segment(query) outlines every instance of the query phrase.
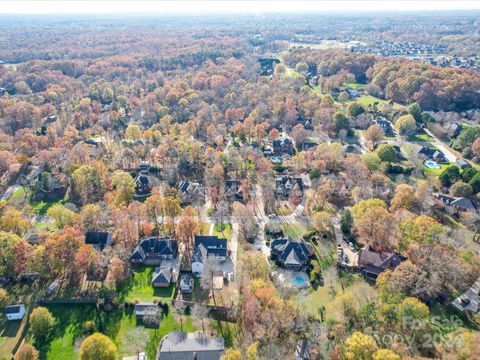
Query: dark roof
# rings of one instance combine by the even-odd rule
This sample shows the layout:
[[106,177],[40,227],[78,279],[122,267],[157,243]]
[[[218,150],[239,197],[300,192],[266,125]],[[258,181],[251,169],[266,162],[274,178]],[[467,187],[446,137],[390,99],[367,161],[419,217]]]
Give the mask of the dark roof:
[[157,268],[154,272],[152,276],[152,283],[170,283],[172,276],[172,272],[170,268],[168,269],[163,269]]
[[189,186],[189,182],[187,181],[181,181],[179,185],[179,190],[182,192],[186,192],[188,190]]
[[276,257],[278,261],[286,265],[300,265],[298,266],[306,265],[310,259],[311,255],[311,251],[308,246],[304,241],[294,241],[288,238],[281,239],[276,239],[271,242],[271,249],[272,255]]
[[22,305],[13,305],[5,307],[5,314],[16,314],[20,312],[21,308]]
[[446,161],[446,158],[444,154],[438,150],[436,149],[423,146],[422,147],[418,153],[423,155],[434,160],[439,161]]
[[448,195],[442,194],[435,194],[436,198],[440,200],[447,205],[456,207],[462,209],[466,211],[476,211],[477,207],[477,206],[476,202],[468,198],[462,197],[453,197]]
[[159,350],[158,358],[162,360],[220,360],[225,348],[223,338],[208,338],[204,333],[194,333],[172,332],[167,335],[163,338],[161,346]]
[[407,259],[399,254],[391,253],[382,253],[376,252],[369,250],[362,249],[359,253],[359,257],[358,262],[359,267],[372,274],[378,275],[382,272],[387,269],[393,269],[399,265],[403,261]]
[[175,240],[168,238],[151,237],[142,239],[133,252],[130,259],[140,259],[144,260],[147,258],[155,258],[163,255],[165,256],[170,255],[174,257],[178,254],[178,244]]
[[85,235],[85,243],[90,245],[97,246],[102,250],[108,245],[110,245],[112,234],[108,232],[87,232]]
[[344,147],[344,151],[345,153],[356,154],[361,154],[362,152],[361,148],[359,145],[355,144],[349,144],[351,145],[347,145]]
[[298,186],[301,191],[303,191],[303,181],[301,177],[281,176],[283,177],[277,177],[276,180],[276,187],[285,187],[288,185],[290,185],[292,189],[295,184]]
[[223,238],[219,238],[216,236],[209,236],[195,235],[195,257],[197,257],[197,260],[201,260],[202,251],[199,249],[203,248],[203,251],[206,251],[206,255],[213,255],[223,257],[227,257],[227,240]]

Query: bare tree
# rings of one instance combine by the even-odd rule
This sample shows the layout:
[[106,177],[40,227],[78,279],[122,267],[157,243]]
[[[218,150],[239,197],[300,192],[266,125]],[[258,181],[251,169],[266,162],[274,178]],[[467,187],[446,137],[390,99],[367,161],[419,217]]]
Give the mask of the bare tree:
[[203,260],[203,271],[201,275],[200,283],[202,288],[211,290],[212,296],[215,304],[216,304],[215,293],[214,281],[214,277],[219,270],[220,266],[220,262],[216,256],[205,256]]
[[196,318],[201,320],[202,324],[202,328],[204,333],[205,333],[204,319],[207,317],[208,317],[209,312],[208,308],[204,305],[199,303],[195,303],[192,309],[192,310],[191,314]]
[[258,224],[255,218],[250,210],[244,205],[236,201],[233,205],[233,213],[237,218],[240,225],[240,229],[241,229],[244,236],[245,240],[252,242],[258,234],[259,228]]
[[149,327],[155,328],[155,332],[157,330],[160,324],[160,322],[162,318],[163,313],[161,308],[157,306],[155,309],[149,309],[148,313],[143,317],[143,323]]
[[174,311],[179,317],[179,318],[181,325],[181,330],[183,333],[183,316],[185,312],[186,307],[183,301],[175,301],[174,306],[173,304],[174,310]]

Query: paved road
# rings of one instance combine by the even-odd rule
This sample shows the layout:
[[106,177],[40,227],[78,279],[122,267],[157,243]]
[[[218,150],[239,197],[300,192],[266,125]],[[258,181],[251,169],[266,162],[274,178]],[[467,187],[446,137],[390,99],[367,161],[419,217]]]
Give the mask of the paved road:
[[8,187],[4,194],[1,196],[0,200],[7,200],[21,187],[18,185],[13,185],[9,187]]
[[442,141],[435,136],[427,129],[425,129],[425,132],[433,138],[435,140],[431,143],[433,144],[444,154],[448,161],[455,163],[458,158],[458,157],[451,152],[444,144]]

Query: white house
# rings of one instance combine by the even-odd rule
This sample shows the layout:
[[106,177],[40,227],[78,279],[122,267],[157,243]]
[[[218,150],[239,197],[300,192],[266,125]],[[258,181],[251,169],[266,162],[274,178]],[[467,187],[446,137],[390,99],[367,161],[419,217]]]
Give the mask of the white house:
[[20,320],[24,317],[25,313],[25,306],[22,304],[16,304],[18,305],[13,305],[5,307],[5,313],[7,317],[8,320]]

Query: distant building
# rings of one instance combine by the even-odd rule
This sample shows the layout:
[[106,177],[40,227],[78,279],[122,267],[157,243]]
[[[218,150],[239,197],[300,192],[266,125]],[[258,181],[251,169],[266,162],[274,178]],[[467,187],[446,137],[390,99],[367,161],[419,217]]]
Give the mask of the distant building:
[[147,175],[149,172],[151,167],[149,163],[147,162],[142,161],[139,166],[139,170],[141,174]]
[[436,162],[440,164],[446,164],[450,162],[448,160],[442,152],[436,149],[423,146],[422,147],[418,152],[418,155],[421,155],[425,157],[429,160],[435,161]]
[[312,255],[311,250],[303,240],[295,241],[289,238],[283,238],[281,239],[276,239],[272,241],[270,246],[271,250],[271,257],[280,267],[291,270],[304,270],[309,265]]
[[343,151],[345,155],[345,156],[349,154],[362,154],[362,150],[360,146],[356,144],[348,144],[343,147]]
[[111,246],[112,240],[112,234],[109,232],[87,232],[85,235],[85,243],[91,245],[98,250],[102,251],[105,247]]
[[243,194],[240,188],[241,184],[239,180],[226,180],[225,183],[225,188],[224,192],[227,199],[231,201],[243,201]]
[[224,339],[220,337],[216,338],[209,338],[203,333],[170,332],[161,341],[157,356],[157,360],[219,360],[225,351]]
[[318,144],[314,142],[304,141],[302,144],[302,150],[305,151],[309,150],[310,149],[316,149],[318,145]]
[[25,308],[24,304],[19,304],[15,305],[11,305],[6,307],[4,311],[6,316],[7,316],[7,319],[11,321],[16,320],[20,320],[24,317],[25,313]]
[[273,152],[276,155],[280,155],[285,154],[292,155],[294,154],[293,141],[289,138],[285,138],[283,139],[279,139],[273,140],[272,144]]
[[136,177],[135,181],[136,187],[134,197],[138,199],[144,199],[149,196],[151,195],[153,185],[150,176],[143,174],[141,174]]
[[185,273],[181,275],[179,288],[182,294],[191,294],[193,291],[194,285],[194,281],[193,276],[189,273]]
[[282,176],[282,177],[276,177],[275,193],[277,197],[282,198],[288,198],[293,190],[298,190],[303,194],[304,187],[303,186],[303,179],[300,177]]
[[457,211],[476,212],[478,208],[478,204],[474,200],[464,197],[455,197],[448,195],[442,194],[436,193],[438,194],[434,194],[436,198],[446,205],[453,208]]
[[392,126],[392,124],[390,121],[383,119],[375,119],[374,122],[375,123],[380,126],[386,136],[393,136],[394,134]]
[[263,76],[268,76],[273,75],[274,71],[275,65],[280,63],[280,60],[275,58],[259,58],[258,61],[260,65],[260,75]]
[[466,160],[459,158],[457,158],[454,163],[462,169],[470,168],[471,167],[470,162],[469,164]]
[[186,204],[197,202],[204,200],[205,196],[205,192],[203,187],[198,183],[191,182],[187,181],[181,181],[178,186],[179,195],[183,203],[188,203]]
[[130,259],[132,263],[136,264],[155,265],[159,265],[164,260],[174,260],[178,255],[178,241],[168,238],[149,237],[141,240],[131,255]]
[[4,95],[6,93],[6,89],[4,88],[0,88],[0,96]]

